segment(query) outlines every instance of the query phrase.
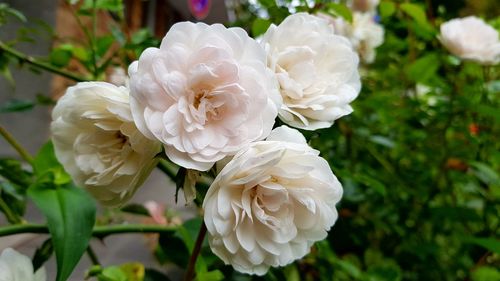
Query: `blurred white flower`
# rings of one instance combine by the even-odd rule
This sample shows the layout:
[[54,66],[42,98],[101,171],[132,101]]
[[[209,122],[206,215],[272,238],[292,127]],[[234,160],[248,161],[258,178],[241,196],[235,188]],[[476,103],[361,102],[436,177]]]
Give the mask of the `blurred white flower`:
[[376,48],[380,46],[384,41],[384,30],[383,26],[375,22],[373,14],[368,13],[353,12],[352,24],[340,17],[334,18],[328,15],[322,13],[317,15],[328,20],[333,27],[335,34],[342,35],[349,39],[353,47],[359,55],[364,63],[370,64],[375,60],[376,54]]
[[208,170],[217,161],[228,155],[233,155],[251,142],[265,138],[271,130],[281,101],[276,80],[273,74],[266,66],[266,54],[257,42],[248,36],[242,28],[227,28],[219,24],[209,25],[198,23],[183,22],[175,24],[166,35],[159,48],[149,48],[143,52],[138,61],[134,62],[129,68],[131,91],[131,106],[134,119],[139,129],[149,138],[161,141],[170,160],[183,167],[203,171]]
[[311,245],[316,241],[324,239],[337,218],[336,204],[342,197],[342,187],[325,160],[318,156],[319,152],[308,146],[304,137],[296,130],[283,126],[273,130],[266,141],[252,143],[249,148],[238,153],[219,173],[210,187],[203,203],[205,223],[207,227],[210,247],[217,256],[240,272],[262,275],[266,273],[270,266],[284,266],[309,253]]
[[108,80],[111,84],[113,84],[117,86],[128,86],[129,82],[129,79],[125,71],[122,67],[114,67],[109,75]]
[[161,145],[144,137],[136,128],[130,111],[128,91],[125,87],[117,87],[111,84],[103,82],[85,82],[69,88],[66,93],[58,102],[53,111],[51,129],[56,156],[73,179],[77,185],[84,187],[98,200],[105,205],[118,205],[127,201],[144,181],[156,164],[155,155],[161,151]]
[[32,262],[28,257],[27,257],[10,248],[5,248],[0,256],[0,281],[46,281],[46,272],[44,267],[39,268],[35,273]]
[[344,37],[333,34],[332,28],[327,21],[318,17],[304,13],[298,13],[288,17],[278,26],[271,25],[263,37],[261,42],[268,52],[269,64],[278,77],[283,103],[279,113],[280,119],[287,124],[301,129],[312,130],[330,127],[336,119],[351,113],[353,108],[349,105],[357,96],[361,88],[358,70],[358,56],[353,51],[349,42]]
[[500,62],[500,44],[498,32],[491,26],[487,24],[481,19],[474,16],[469,16],[469,17],[453,19],[444,23],[440,27],[440,33],[439,38],[442,44],[453,54],[463,59],[475,61],[481,64],[488,65],[493,65]]

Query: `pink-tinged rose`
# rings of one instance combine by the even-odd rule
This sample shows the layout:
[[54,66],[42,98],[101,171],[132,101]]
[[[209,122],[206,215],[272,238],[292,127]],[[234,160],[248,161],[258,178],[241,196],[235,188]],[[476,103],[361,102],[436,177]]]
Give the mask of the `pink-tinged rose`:
[[220,24],[208,25],[201,23],[182,22],[174,25],[163,39],[160,48],[149,48],[144,51],[138,60],[129,67],[132,113],[139,130],[151,139],[162,142],[169,159],[182,167],[203,171],[210,169],[215,162],[229,155],[233,155],[251,142],[265,138],[271,130],[281,102],[275,77],[266,66],[266,53],[242,28],[227,28]]

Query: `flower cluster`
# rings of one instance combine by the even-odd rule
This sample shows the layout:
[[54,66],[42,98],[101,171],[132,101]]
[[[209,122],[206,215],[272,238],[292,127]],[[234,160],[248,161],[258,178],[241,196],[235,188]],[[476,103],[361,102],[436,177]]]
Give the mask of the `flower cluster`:
[[57,157],[77,184],[85,188],[101,203],[112,206],[121,205],[130,198],[147,177],[162,154],[177,165],[188,169],[185,187],[191,199],[195,195],[194,187],[200,172],[207,171],[215,164],[221,168],[209,189],[203,204],[210,245],[216,255],[239,271],[254,274],[263,274],[272,266],[283,266],[305,255],[314,242],[325,238],[337,218],[335,206],[342,196],[342,187],[319,152],[310,147],[299,131],[283,126],[272,130],[277,117],[290,126],[308,130],[330,127],[336,119],[353,112],[349,104],[358,96],[361,87],[358,71],[358,56],[347,39],[335,34],[326,20],[304,13],[289,16],[278,26],[271,26],[259,43],[240,28],[227,28],[219,24],[212,25],[184,22],[173,25],[158,48],[148,48],[129,67],[125,87],[102,82],[80,83],[68,89],[53,111],[52,137]]

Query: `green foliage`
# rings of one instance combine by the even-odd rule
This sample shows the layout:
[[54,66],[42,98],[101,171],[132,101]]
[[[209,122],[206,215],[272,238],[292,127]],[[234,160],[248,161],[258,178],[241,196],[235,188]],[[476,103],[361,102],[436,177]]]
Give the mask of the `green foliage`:
[[[500,133],[498,87],[500,72],[499,66],[488,67],[461,60],[442,48],[436,34],[441,22],[458,16],[458,10],[446,10],[453,5],[429,7],[426,1],[387,1],[381,1],[379,10],[385,33],[384,44],[378,48],[376,62],[362,69],[362,92],[353,104],[354,110],[352,114],[337,121],[331,128],[312,132],[304,132],[312,146],[319,149],[343,184],[344,194],[339,206],[339,219],[329,233],[328,241],[316,243],[309,255],[296,264],[301,280],[496,280],[500,263],[500,258],[497,252],[500,223],[500,186],[499,182],[500,148],[497,138]],[[283,276],[286,269],[273,270],[267,277],[244,278],[228,269],[224,269],[225,278],[248,280],[287,280]],[[316,5],[307,11],[325,11],[324,1],[316,1]],[[270,22],[280,22],[270,14]],[[243,23],[244,27],[252,26],[250,22]]]
[[351,11],[346,5],[337,3],[328,3],[326,7],[326,11],[331,14],[333,14],[335,16],[339,16],[343,18],[349,22],[352,22],[352,15]]
[[260,35],[265,33],[269,27],[271,23],[272,22],[266,19],[256,18],[252,24],[251,31],[253,36],[256,37]]
[[6,23],[7,23],[8,19],[8,17],[12,17],[22,22],[27,22],[27,20],[25,16],[19,11],[10,7],[7,3],[0,3],[0,27]]
[[34,169],[38,179],[28,188],[28,194],[33,201],[46,217],[48,226],[56,256],[58,269],[56,281],[66,280],[69,276],[87,248],[95,222],[96,208],[94,201],[85,191],[76,187],[71,183],[70,178],[66,173],[55,157],[52,143],[49,142],[41,148],[34,160]]

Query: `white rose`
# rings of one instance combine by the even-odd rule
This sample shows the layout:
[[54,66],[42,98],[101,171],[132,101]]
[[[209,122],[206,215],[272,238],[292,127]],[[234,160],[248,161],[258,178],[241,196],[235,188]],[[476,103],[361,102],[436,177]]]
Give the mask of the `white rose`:
[[46,272],[44,267],[39,268],[35,273],[32,262],[28,257],[27,257],[10,248],[5,248],[0,256],[0,281],[46,281]]
[[358,70],[358,57],[351,47],[350,43],[343,37],[334,34],[332,28],[326,20],[304,13],[298,13],[288,17],[278,26],[271,25],[263,37],[261,42],[268,52],[270,66],[275,72],[278,78],[283,99],[283,104],[278,115],[282,121],[292,126],[308,130],[330,127],[336,119],[351,113],[353,108],[349,105],[357,96],[361,88]]
[[308,146],[304,137],[296,130],[283,126],[272,131],[267,140],[253,143],[249,148],[238,153],[219,173],[210,187],[203,203],[205,223],[207,227],[210,247],[217,256],[240,272],[262,275],[266,273],[270,266],[284,266],[309,253],[311,245],[316,241],[324,239],[337,218],[336,204],[342,196],[342,187],[325,160],[318,156],[319,152]]
[[359,55],[364,63],[370,64],[375,60],[376,54],[376,48],[380,46],[384,41],[384,30],[383,26],[375,22],[373,14],[365,13],[353,12],[352,24],[340,17],[334,18],[328,15],[321,13],[317,15],[325,19],[333,26],[334,33],[346,37],[351,43],[353,47]]
[[475,61],[481,64],[488,65],[494,65],[500,62],[500,44],[498,32],[491,26],[487,24],[481,19],[473,16],[463,18],[453,19],[444,23],[440,27],[440,33],[439,38],[442,44],[453,54],[463,59]]
[[155,155],[161,151],[161,145],[144,137],[136,128],[130,111],[128,91],[125,87],[119,87],[103,82],[85,82],[69,88],[66,93],[58,102],[53,111],[52,116],[53,121],[51,125],[52,138],[57,158],[72,177],[76,184],[85,188],[97,199],[106,205],[118,205],[128,200],[147,177],[156,164]]
[[131,106],[134,119],[139,129],[149,138],[161,141],[170,160],[183,167],[203,171],[208,170],[217,161],[228,155],[233,155],[251,142],[265,138],[271,130],[281,102],[275,77],[266,66],[266,53],[242,28],[226,28],[221,24],[208,25],[201,23],[182,22],[174,25],[163,39],[160,48],[149,48],[143,52],[138,61],[134,62],[129,68],[131,91]]

